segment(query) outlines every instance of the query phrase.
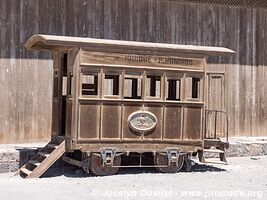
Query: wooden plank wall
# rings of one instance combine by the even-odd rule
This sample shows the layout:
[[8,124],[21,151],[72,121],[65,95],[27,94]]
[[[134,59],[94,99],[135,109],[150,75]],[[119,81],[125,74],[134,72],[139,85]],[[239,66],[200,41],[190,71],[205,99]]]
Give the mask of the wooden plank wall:
[[175,1],[161,0],[59,0],[19,0],[0,0],[0,112],[0,143],[17,143],[49,140],[51,127],[52,64],[51,55],[47,53],[34,53],[26,51],[22,44],[34,33],[114,39],[199,45],[224,46],[237,50],[237,55],[231,59],[225,58],[209,58],[209,64],[212,69],[226,70],[225,107],[230,116],[230,136],[267,136],[267,60],[266,56],[267,42],[267,10],[261,9],[188,3]]

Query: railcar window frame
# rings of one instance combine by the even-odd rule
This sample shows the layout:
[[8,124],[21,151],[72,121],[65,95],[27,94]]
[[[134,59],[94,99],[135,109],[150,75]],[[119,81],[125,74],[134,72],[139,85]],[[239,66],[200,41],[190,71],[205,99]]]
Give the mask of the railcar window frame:
[[186,101],[194,101],[203,102],[204,100],[203,92],[204,88],[204,74],[190,73],[186,74],[185,75],[184,80],[185,98]]
[[198,77],[192,77],[192,98],[196,99],[200,98],[200,88],[201,90],[200,83],[200,78]]
[[74,79],[73,72],[72,68],[70,68],[68,69],[67,82],[68,80],[67,85],[67,96],[68,98],[72,98],[74,95],[74,81],[73,81]]
[[60,63],[60,64],[62,68],[62,76],[61,89],[62,87],[61,91],[61,95],[63,96],[67,96],[68,94],[68,54],[67,52],[63,52],[60,56],[61,56]]
[[53,75],[53,99],[57,99],[59,96],[59,83],[60,75],[58,70],[54,70]]
[[[122,90],[123,90],[122,98],[126,100],[143,100],[144,98],[144,93],[143,95],[144,89],[144,71],[137,71],[125,70],[123,74],[123,86]],[[126,83],[125,79],[132,80],[132,88],[131,95],[132,97],[126,97],[125,95]],[[140,85],[139,87],[139,83],[138,79],[140,79]],[[138,91],[132,92],[134,91],[135,88]],[[135,96],[133,97],[133,92],[134,94]],[[140,93],[140,97],[138,94]],[[136,80],[137,78],[137,82]],[[139,90],[140,87],[140,91]],[[136,81],[133,81],[134,80]],[[136,98],[137,97],[139,98]]]
[[[122,96],[121,92],[122,84],[122,71],[120,70],[106,70],[104,69],[102,76],[102,97],[108,99],[118,99]],[[111,94],[106,94],[106,79],[113,79],[113,83],[112,90],[113,88],[112,94],[113,92],[112,96]],[[113,76],[117,76],[117,80],[112,77]],[[106,78],[106,76],[110,76],[112,78]],[[114,90],[115,91],[116,91],[117,94],[114,94]]]
[[[167,101],[182,102],[184,99],[183,93],[184,81],[183,82],[184,73],[168,73],[164,76],[166,76],[165,87],[166,92],[165,93],[165,100]],[[174,81],[176,81],[175,88],[175,92],[173,88],[170,88],[170,85],[169,80]],[[175,94],[176,98],[170,98],[169,93],[171,89]],[[179,87],[177,90],[177,81],[179,81]],[[172,93],[172,95],[173,97],[174,95]],[[177,97],[178,95],[179,97],[178,99]],[[177,94],[178,93],[180,94]]]
[[[164,96],[163,94],[164,88],[164,73],[160,72],[146,72],[145,75],[145,82],[143,86],[144,88],[145,95],[145,99],[152,100],[163,100]],[[148,80],[151,76],[151,78],[154,77],[159,78],[159,83],[160,83],[159,88],[159,96],[157,96],[157,82],[158,80],[155,80],[153,84],[150,79],[150,83]],[[150,84],[150,87],[148,87],[148,84]],[[150,93],[155,93],[155,96],[154,94],[150,95],[152,94]],[[155,91],[152,91],[153,90]]]
[[[100,98],[100,94],[101,80],[101,70],[96,70],[82,69],[80,75],[80,96],[83,98]],[[89,95],[85,95],[81,92],[83,92],[83,76],[94,76],[94,80],[94,84],[96,84],[95,88],[96,94],[91,94],[93,95],[87,94]],[[97,78],[97,80],[95,80],[96,76]],[[87,84],[91,84],[89,83],[84,83]]]

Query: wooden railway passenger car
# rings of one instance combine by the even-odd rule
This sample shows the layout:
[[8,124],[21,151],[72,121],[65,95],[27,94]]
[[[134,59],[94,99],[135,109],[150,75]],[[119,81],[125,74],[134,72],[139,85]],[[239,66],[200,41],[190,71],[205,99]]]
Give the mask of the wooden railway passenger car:
[[[66,152],[81,151],[83,156],[78,160],[63,155],[63,160],[81,167],[88,172],[90,171],[96,175],[108,175],[116,173],[119,167],[128,167],[121,165],[121,156],[136,153],[141,156],[138,167],[142,166],[142,153],[151,152],[154,157],[154,165],[160,172],[178,172],[190,154],[198,152],[201,160],[205,161],[202,155],[205,146],[215,146],[221,156],[221,160],[225,160],[221,147],[227,144],[222,142],[217,138],[207,138],[205,134],[205,109],[207,96],[206,61],[207,56],[211,55],[216,56],[234,54],[232,50],[219,47],[208,47],[122,41],[46,35],[34,35],[26,43],[27,48],[33,50],[44,50],[52,52],[54,56],[53,67],[53,80],[52,139],[50,143],[30,160],[19,172],[26,177],[38,177],[50,166]],[[190,167],[190,161],[186,163]]]

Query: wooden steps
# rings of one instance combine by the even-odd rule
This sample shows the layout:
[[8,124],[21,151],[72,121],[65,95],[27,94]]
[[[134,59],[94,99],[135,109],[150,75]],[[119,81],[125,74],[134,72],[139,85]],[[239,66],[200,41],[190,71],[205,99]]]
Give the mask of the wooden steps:
[[218,149],[203,149],[204,152],[217,153],[226,153],[222,150]]
[[36,160],[29,160],[28,162],[38,167],[41,163],[40,161]]
[[[226,164],[227,166],[227,162],[225,154],[225,149],[229,147],[229,144],[226,142],[220,141],[220,139],[205,139],[204,142],[204,149],[199,151],[198,152],[199,161],[203,163],[221,164]],[[219,154],[219,160],[213,159],[206,159],[205,156],[205,152],[208,153],[215,154]]]
[[47,147],[51,148],[55,148],[54,149],[58,147],[58,145],[57,144],[49,143],[48,142]]
[[38,155],[45,157],[47,157],[51,154],[44,152],[38,152]]
[[48,143],[47,145],[31,158],[25,165],[20,168],[16,174],[20,174],[23,178],[37,178],[41,176],[50,167],[65,153],[65,140],[61,140],[57,138]]
[[22,167],[21,172],[28,176],[29,175],[30,175],[32,171],[29,170],[25,168],[23,168]]

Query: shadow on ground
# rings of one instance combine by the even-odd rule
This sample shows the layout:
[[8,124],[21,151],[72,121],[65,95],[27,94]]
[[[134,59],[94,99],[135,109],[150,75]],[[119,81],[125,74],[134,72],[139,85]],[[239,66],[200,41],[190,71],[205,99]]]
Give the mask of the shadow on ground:
[[[47,178],[59,176],[64,176],[72,178],[80,178],[93,177],[94,175],[86,173],[80,168],[67,164],[62,161],[55,167],[51,167],[42,177],[43,178]],[[184,173],[205,172],[221,172],[226,171],[225,169],[205,164],[195,163],[192,167],[192,172],[186,172],[184,166],[182,169],[179,173]],[[118,175],[124,175],[129,174],[127,175],[134,174],[155,174],[160,173],[155,169],[157,168],[120,168],[117,174]]]

